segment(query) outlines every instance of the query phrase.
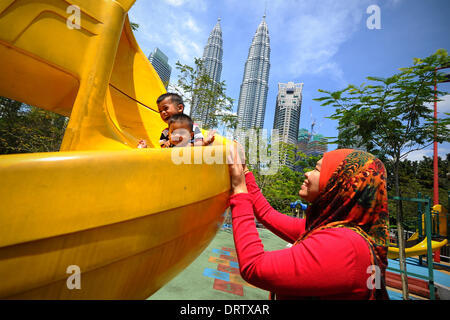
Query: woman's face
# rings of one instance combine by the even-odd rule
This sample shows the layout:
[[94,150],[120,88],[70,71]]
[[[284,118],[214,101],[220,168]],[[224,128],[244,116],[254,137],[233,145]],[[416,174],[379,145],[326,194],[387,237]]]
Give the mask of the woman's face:
[[299,196],[303,199],[311,203],[316,199],[319,194],[319,182],[322,160],[323,158],[318,161],[314,170],[305,173],[306,178],[303,183],[299,192]]

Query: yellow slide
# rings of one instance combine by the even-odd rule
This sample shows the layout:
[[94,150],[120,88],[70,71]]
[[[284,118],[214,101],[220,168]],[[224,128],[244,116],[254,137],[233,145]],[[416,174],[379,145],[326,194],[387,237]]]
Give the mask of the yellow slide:
[[[158,144],[160,134],[165,125],[156,109],[156,98],[165,91],[162,82],[137,44],[126,15],[134,0],[2,0],[0,6],[0,95],[70,117],[60,152],[0,156],[0,299],[145,299],[160,288],[196,258],[212,239],[223,221],[230,189],[228,169],[225,163],[209,165],[204,159],[224,159],[224,139],[216,137],[215,146],[189,148],[161,149]],[[139,139],[145,139],[150,148],[136,149]],[[184,164],[173,152],[184,152]]]
[[419,232],[417,231],[415,232],[414,232],[412,236],[407,239],[407,243],[409,241],[414,241],[418,239],[419,239]]
[[[427,253],[427,238],[425,238],[425,239],[416,245],[412,247],[408,248],[405,249],[405,256],[408,257],[412,257],[422,255],[426,255]],[[399,256],[399,249],[395,247],[389,247],[388,250],[388,258],[391,259],[397,259]],[[439,242],[437,241],[432,241],[432,250],[434,253],[434,251],[439,249],[444,246],[448,243],[447,239],[443,239],[445,240]]]
[[[432,212],[431,216],[433,225],[436,225],[438,218],[435,212],[439,212],[439,234],[442,236],[447,236],[447,214],[445,209],[440,205],[434,205],[432,208]],[[427,254],[427,239],[425,236],[425,239],[419,243],[412,247],[405,249],[405,253],[406,257],[418,256]],[[432,241],[432,250],[433,252],[443,247],[449,242],[446,238],[442,241]],[[395,259],[399,257],[399,249],[396,247],[388,247],[388,258]],[[406,241],[413,241],[419,239],[419,232],[417,231]],[[425,214],[422,214],[422,230],[425,230]]]

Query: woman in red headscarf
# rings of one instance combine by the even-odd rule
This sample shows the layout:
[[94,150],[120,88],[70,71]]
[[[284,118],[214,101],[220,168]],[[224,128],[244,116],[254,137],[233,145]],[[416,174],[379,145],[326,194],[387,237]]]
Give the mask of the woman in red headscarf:
[[[302,299],[307,298],[330,299],[388,299],[384,280],[387,263],[388,219],[386,183],[386,172],[382,162],[369,153],[350,149],[339,149],[324,154],[313,171],[305,173],[305,180],[299,192],[300,197],[311,203],[306,212],[306,219],[299,219],[282,214],[273,209],[259,190],[252,173],[248,171],[245,165],[231,164],[230,169],[232,192],[230,203],[232,213],[234,238],[241,275],[249,283],[271,292],[271,297],[278,299]],[[265,252],[254,222],[254,216],[276,235],[293,244],[289,249]]]

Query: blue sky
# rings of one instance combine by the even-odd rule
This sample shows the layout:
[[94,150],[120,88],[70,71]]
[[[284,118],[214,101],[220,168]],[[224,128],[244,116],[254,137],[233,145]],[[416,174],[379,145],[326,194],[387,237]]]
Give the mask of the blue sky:
[[[349,83],[359,85],[369,76],[389,76],[397,72],[398,68],[412,65],[412,59],[416,57],[425,58],[441,47],[450,51],[450,20],[448,16],[450,9],[450,1],[446,0],[267,0],[266,20],[268,24],[271,46],[269,85],[264,128],[271,130],[273,124],[278,82],[304,82],[302,109],[300,128],[310,128],[312,118],[317,122],[315,131],[326,136],[336,136],[338,122],[325,118],[333,113],[333,107],[323,107],[313,99],[321,96],[317,89],[334,90],[342,89]],[[245,63],[253,36],[263,16],[266,0],[138,0],[129,13],[131,21],[138,23],[140,27],[135,33],[138,43],[147,56],[157,46],[168,56],[172,69],[171,82],[175,83],[178,75],[175,66],[176,61],[193,66],[194,57],[201,57],[210,32],[220,16],[223,35],[223,69],[221,79],[226,81],[228,95],[235,100],[234,111],[236,111]],[[366,13],[367,8],[374,4],[381,8],[381,29],[368,30],[366,23],[371,14]],[[432,147],[410,154],[411,161],[421,159],[423,155],[432,156]],[[450,112],[450,95],[437,105],[439,113]],[[450,143],[439,144],[439,156],[450,152]],[[439,85],[442,90],[450,92],[450,83]],[[330,145],[329,150],[335,149],[336,145]]]

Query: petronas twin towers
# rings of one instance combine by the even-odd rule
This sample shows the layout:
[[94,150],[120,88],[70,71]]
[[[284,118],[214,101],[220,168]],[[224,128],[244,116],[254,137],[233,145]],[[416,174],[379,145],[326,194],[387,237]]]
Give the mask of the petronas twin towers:
[[[267,98],[270,63],[270,42],[268,29],[264,15],[262,20],[257,29],[250,46],[247,60],[245,64],[243,79],[240,90],[237,113],[238,121],[237,129],[263,128],[264,123],[265,111]],[[222,44],[222,33],[219,18],[217,23],[209,36],[207,45],[205,47],[203,55],[203,62],[205,71],[214,82],[219,82],[222,69],[222,57],[223,53]],[[207,119],[206,117],[207,111],[199,109],[194,101],[194,103],[191,114],[194,119],[199,122],[206,123]]]
[[[220,82],[221,73],[222,69],[223,43],[222,38],[222,32],[220,24],[220,18],[219,18],[208,39],[207,45],[205,46],[202,59],[203,63],[203,72],[207,75],[216,83]],[[191,115],[194,120],[204,125],[208,125],[208,118],[209,110],[199,107],[199,100],[194,97],[193,105],[191,109]]]
[[264,124],[265,110],[267,98],[268,86],[268,81],[270,65],[270,42],[268,29],[264,15],[262,21],[258,27],[251,44],[247,60],[245,66],[242,84],[241,83],[237,114],[238,116],[238,129],[262,128]]

